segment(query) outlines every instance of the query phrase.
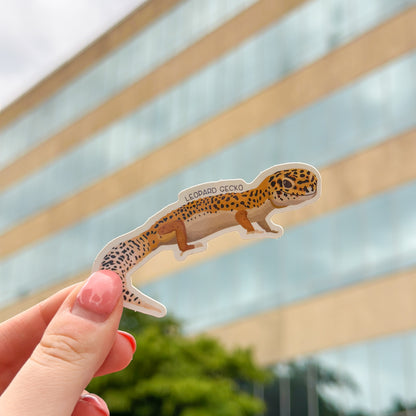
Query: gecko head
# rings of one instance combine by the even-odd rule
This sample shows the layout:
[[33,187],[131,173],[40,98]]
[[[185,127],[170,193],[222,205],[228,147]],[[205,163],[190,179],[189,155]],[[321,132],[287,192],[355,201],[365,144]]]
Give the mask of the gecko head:
[[278,171],[271,175],[266,179],[271,203],[277,208],[282,208],[291,205],[296,205],[312,199],[318,194],[318,173],[309,168],[295,168]]

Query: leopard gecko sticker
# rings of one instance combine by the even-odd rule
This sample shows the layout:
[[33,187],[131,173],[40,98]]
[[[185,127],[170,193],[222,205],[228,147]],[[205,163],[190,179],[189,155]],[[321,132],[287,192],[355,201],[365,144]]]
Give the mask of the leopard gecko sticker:
[[238,231],[242,238],[277,238],[283,235],[283,227],[272,222],[271,218],[276,212],[290,209],[310,203],[319,198],[321,190],[321,181],[319,172],[313,166],[302,163],[289,163],[274,166],[262,172],[250,184],[240,179],[206,183],[184,190],[179,194],[178,201],[166,207],[147,220],[145,224],[111,241],[103,248],[94,261],[93,271],[109,270],[118,274],[122,280],[124,307],[158,317],[166,315],[165,306],[142,293],[131,282],[131,274],[161,250],[172,250],[178,260],[183,260],[190,254],[205,250],[209,240],[227,232]]

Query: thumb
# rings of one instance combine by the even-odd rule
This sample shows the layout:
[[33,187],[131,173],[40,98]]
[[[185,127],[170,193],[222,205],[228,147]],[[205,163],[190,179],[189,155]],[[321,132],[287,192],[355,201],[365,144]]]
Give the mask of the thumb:
[[86,386],[100,367],[107,356],[114,342],[122,310],[121,294],[122,290],[121,280],[116,273],[107,271],[93,273],[82,287],[78,286],[65,300],[45,331],[41,340],[30,357],[0,398],[0,414],[27,415],[57,415],[70,416]]

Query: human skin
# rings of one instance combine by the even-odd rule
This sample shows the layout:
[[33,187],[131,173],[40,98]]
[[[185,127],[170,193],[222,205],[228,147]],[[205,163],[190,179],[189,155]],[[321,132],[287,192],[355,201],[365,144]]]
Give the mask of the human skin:
[[114,272],[100,271],[92,274],[86,282],[66,288],[37,305],[1,324],[0,331],[0,414],[19,416],[50,416],[55,415],[70,416],[84,416],[109,415],[108,409],[103,399],[87,392],[85,388],[93,377],[118,371],[126,367],[131,360],[136,347],[134,338],[129,334],[117,330],[123,308],[121,299],[122,287],[120,277]]

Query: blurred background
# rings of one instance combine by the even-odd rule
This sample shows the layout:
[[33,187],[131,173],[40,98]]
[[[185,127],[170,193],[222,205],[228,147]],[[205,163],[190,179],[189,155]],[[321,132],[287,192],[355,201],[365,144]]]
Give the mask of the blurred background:
[[[307,162],[321,170],[323,181],[322,198],[312,205],[275,216],[285,228],[285,235],[279,240],[244,241],[231,233],[211,241],[207,250],[178,264],[170,252],[162,252],[134,274],[134,285],[167,306],[168,313],[181,321],[186,335],[210,334],[227,347],[252,347],[256,362],[280,374],[275,383],[255,386],[255,394],[267,402],[267,415],[416,415],[416,162],[416,0],[150,0],[135,8],[140,2],[126,2],[124,11],[111,12],[106,24],[112,24],[124,14],[124,18],[0,111],[0,320],[4,320],[68,284],[86,278],[97,253],[109,240],[138,226],[174,200],[182,189],[207,181],[236,178],[252,181],[262,170],[281,162]],[[338,374],[349,383],[330,383],[324,374]],[[320,401],[331,403],[332,413],[325,413]],[[4,54],[0,67],[14,66]]]

